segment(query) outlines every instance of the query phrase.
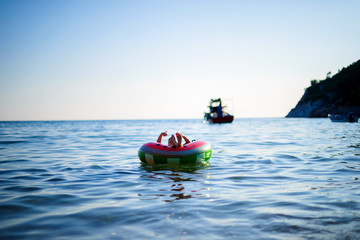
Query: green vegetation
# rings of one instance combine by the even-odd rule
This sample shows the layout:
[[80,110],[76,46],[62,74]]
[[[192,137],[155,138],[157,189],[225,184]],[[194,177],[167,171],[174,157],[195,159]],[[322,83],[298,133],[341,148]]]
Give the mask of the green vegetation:
[[306,93],[300,102],[306,102],[310,101],[313,102],[321,99],[326,103],[333,103],[339,106],[351,105],[360,106],[360,60],[355,62],[346,68],[344,68],[336,74],[330,78],[331,72],[327,73],[326,79],[319,81],[315,79],[311,81],[311,86],[306,89]]
[[360,116],[360,60],[338,71],[338,73],[331,77],[331,72],[326,73],[326,79],[322,80],[314,79],[310,81],[311,86],[306,89],[304,94],[294,109],[292,109],[286,117],[326,117],[330,114],[348,114],[350,111],[359,116]]

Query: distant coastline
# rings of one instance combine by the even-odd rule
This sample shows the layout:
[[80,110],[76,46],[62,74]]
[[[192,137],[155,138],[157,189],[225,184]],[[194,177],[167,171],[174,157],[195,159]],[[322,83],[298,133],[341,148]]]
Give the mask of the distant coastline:
[[328,117],[329,114],[346,114],[353,113],[360,116],[360,59],[347,67],[340,70],[338,73],[331,77],[331,72],[328,73],[326,79],[322,80],[311,80],[311,86],[306,89],[304,94],[295,107],[287,115],[288,118],[295,117],[306,117],[315,118]]

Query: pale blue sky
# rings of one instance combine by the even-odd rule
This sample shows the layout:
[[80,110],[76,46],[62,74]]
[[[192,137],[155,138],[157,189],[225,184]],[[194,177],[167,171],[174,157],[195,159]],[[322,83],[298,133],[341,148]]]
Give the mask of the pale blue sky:
[[210,98],[233,99],[228,102],[236,117],[284,117],[295,105],[312,79],[324,79],[329,71],[335,73],[360,58],[360,1],[326,0],[315,1],[225,0],[212,1],[182,0],[155,1],[149,0],[108,1],[70,0],[55,1],[21,0],[0,0],[0,120],[55,120],[102,119],[201,118]]

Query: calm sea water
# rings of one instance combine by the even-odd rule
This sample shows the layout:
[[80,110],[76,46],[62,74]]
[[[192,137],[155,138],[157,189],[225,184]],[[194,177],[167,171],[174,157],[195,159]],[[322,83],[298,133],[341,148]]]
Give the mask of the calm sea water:
[[[360,239],[360,123],[333,123],[328,119],[237,119],[232,124],[218,125],[203,124],[200,120],[100,121],[8,122],[0,122],[0,239]],[[209,165],[193,166],[142,166],[137,157],[137,151],[143,143],[156,140],[159,133],[165,130],[172,132],[180,131],[192,139],[200,139],[212,143],[213,154]]]

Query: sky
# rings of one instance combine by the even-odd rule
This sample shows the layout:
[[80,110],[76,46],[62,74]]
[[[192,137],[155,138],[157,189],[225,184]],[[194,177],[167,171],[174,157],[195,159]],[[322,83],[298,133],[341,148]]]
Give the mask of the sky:
[[168,119],[201,118],[211,98],[223,98],[230,111],[236,118],[257,117],[284,117],[297,103],[312,79],[325,79],[327,72],[335,74],[341,69],[360,59],[360,0],[297,0],[291,1],[269,0],[113,0],[0,0],[0,120],[91,120],[114,119]]

